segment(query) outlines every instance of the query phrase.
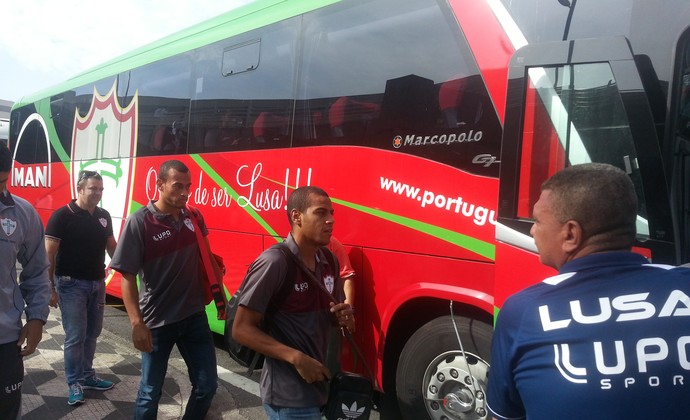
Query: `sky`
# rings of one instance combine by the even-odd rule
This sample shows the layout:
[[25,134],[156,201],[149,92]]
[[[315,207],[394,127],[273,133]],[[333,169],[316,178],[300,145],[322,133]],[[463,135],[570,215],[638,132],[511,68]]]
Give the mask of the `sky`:
[[25,95],[33,93],[56,84],[99,64],[136,48],[252,1],[248,0],[26,0],[4,0],[0,6],[0,99],[15,102]]

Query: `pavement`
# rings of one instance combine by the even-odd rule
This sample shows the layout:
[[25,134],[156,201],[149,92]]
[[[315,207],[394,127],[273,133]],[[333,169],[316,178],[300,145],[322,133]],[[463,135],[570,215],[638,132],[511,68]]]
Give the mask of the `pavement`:
[[[141,356],[131,343],[131,330],[126,313],[118,308],[117,302],[112,302],[105,309],[104,326],[98,341],[94,363],[97,377],[115,382],[114,388],[106,391],[84,390],[85,404],[71,406],[67,405],[68,389],[65,377],[63,347],[65,334],[61,322],[61,314],[59,309],[52,308],[47,322],[44,326],[42,340],[34,353],[24,359],[25,378],[22,387],[22,411],[24,420],[65,419],[105,419],[109,420],[132,419],[141,373]],[[217,352],[218,388],[206,420],[254,420],[266,418],[259,395],[259,385],[260,369],[248,377],[245,368],[233,362],[222,348],[222,336],[215,335]],[[159,405],[158,420],[181,419],[191,391],[186,365],[175,347],[170,358],[162,395]],[[396,412],[388,413],[373,411],[369,420],[380,420],[384,418],[398,420],[401,416]]]
[[[129,335],[121,336],[104,328],[99,338],[94,365],[98,377],[115,382],[115,387],[106,391],[84,390],[86,403],[72,407],[67,404],[68,389],[65,378],[63,353],[64,333],[59,309],[52,309],[44,329],[43,338],[35,353],[24,359],[25,375],[22,391],[22,411],[24,420],[53,419],[133,419],[135,401],[140,379],[141,358],[139,352],[132,346]],[[207,419],[257,419],[263,412],[258,394],[257,373],[251,379],[219,366],[219,386]],[[171,357],[159,409],[158,419],[178,419],[182,417],[191,389],[185,364],[179,355],[174,353]],[[104,324],[109,322],[107,315]]]

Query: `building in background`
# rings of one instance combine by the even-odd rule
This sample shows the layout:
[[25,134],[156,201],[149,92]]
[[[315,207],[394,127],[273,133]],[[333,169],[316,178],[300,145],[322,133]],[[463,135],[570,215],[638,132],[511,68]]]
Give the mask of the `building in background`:
[[0,99],[0,140],[6,147],[7,143],[9,130],[9,119],[11,107],[13,104],[13,102],[5,100]]

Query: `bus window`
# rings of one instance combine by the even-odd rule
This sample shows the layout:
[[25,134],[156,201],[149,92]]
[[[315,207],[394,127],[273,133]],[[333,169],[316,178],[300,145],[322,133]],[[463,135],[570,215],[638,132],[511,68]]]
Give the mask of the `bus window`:
[[[568,22],[569,7],[565,5],[576,3],[575,1],[563,1],[555,0],[551,1],[533,0],[501,0],[529,43],[541,43],[563,40],[564,33]],[[630,33],[631,17],[635,0],[608,0],[595,2],[577,2],[570,24],[568,26],[567,39],[590,38],[595,34],[600,37]],[[592,16],[616,16],[616,19],[592,19]]]
[[493,176],[498,175],[501,128],[497,116],[469,48],[450,11],[440,2],[428,0],[389,0],[373,2],[345,2],[304,16],[304,44],[295,116],[294,145],[299,146],[338,144],[373,147],[399,153],[413,154],[445,163],[472,173]]
[[[65,93],[51,97],[50,105],[51,113],[51,119],[53,122],[62,150],[58,153],[54,153],[51,161],[60,161],[60,155],[65,156],[70,156],[71,152],[72,137],[74,124],[74,118],[76,107],[74,101],[74,91],[67,91]],[[56,146],[54,145],[52,149],[54,152]]]
[[43,125],[37,120],[33,120],[24,126],[21,136],[21,141],[17,142],[14,159],[19,163],[25,165],[43,163],[49,163],[49,158],[48,150],[49,145]]
[[685,140],[690,140],[690,43],[686,40],[682,49],[681,57],[679,57],[679,61],[680,67],[679,71],[680,75],[679,79],[678,88],[677,123],[676,133]]
[[532,207],[540,195],[540,183],[565,166],[591,162],[603,162],[612,164],[626,171],[637,187],[639,204],[638,217],[638,237],[649,237],[649,228],[646,222],[646,205],[641,185],[636,153],[630,128],[614,76],[608,63],[583,64],[547,67],[531,67],[527,72],[529,80],[525,97],[519,189],[518,194],[518,217],[530,219]]
[[[676,203],[674,210],[678,221],[678,234],[683,244],[690,244],[690,196],[690,190],[687,185],[690,178],[690,31],[686,31],[681,38],[677,50],[677,72],[674,95],[676,98],[675,111],[675,144],[672,151],[674,161],[674,170],[671,177],[671,187]],[[687,262],[690,258],[690,251],[687,246],[681,246],[680,261]]]
[[201,48],[196,51],[196,64],[194,76],[194,93],[191,107],[190,152],[194,153],[264,148],[290,147],[290,118],[294,105],[293,81],[297,35],[299,28],[299,18],[292,18],[225,40]]
[[[193,62],[191,53],[184,53],[179,55],[162,60],[134,69],[130,73],[129,86],[136,86],[138,93],[138,107],[139,127],[137,145],[137,156],[178,154],[187,152],[187,141],[190,99],[191,100],[192,79],[191,75]],[[122,103],[129,104],[135,92],[128,92],[128,96]]]
[[222,76],[228,76],[235,75],[244,72],[254,70],[258,67],[259,63],[260,51],[261,45],[260,40],[254,40],[242,45],[231,47],[223,51],[222,64]]

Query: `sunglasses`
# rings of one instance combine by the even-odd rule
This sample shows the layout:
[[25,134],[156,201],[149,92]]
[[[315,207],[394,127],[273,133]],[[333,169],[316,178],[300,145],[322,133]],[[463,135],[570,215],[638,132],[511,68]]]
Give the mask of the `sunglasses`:
[[85,170],[81,171],[77,183],[80,183],[85,180],[92,178],[98,179],[102,179],[100,174],[96,173],[98,172]]

